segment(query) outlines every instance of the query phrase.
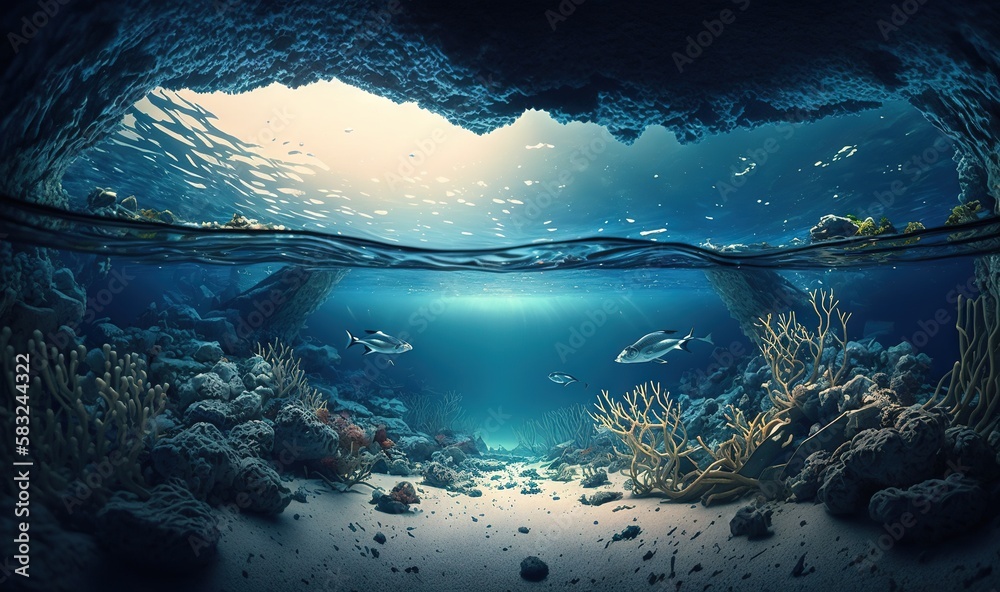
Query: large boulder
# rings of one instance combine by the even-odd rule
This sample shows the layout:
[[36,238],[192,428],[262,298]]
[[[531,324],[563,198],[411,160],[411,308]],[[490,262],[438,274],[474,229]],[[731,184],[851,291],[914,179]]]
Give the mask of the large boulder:
[[845,217],[828,214],[822,216],[817,224],[810,229],[809,236],[811,242],[816,242],[853,237],[858,234],[859,225],[850,219]]
[[[273,452],[275,457],[290,458],[292,462],[321,459],[328,456],[335,456],[339,443],[339,437],[335,429],[319,420],[314,412],[296,404],[286,404],[280,411],[274,421],[274,445]],[[288,464],[285,460],[281,462]]]
[[868,507],[870,518],[888,527],[891,532],[899,532],[897,538],[902,541],[935,542],[969,531],[981,525],[988,509],[988,495],[977,482],[955,473],[944,479],[930,479],[904,489],[890,488],[878,492],[872,496]]
[[235,501],[240,508],[246,511],[270,515],[281,513],[291,501],[291,491],[283,485],[277,472],[264,460],[254,457],[248,457],[241,460],[234,483]]
[[194,376],[178,388],[180,408],[186,408],[195,401],[206,400],[214,400],[229,401],[232,391],[230,384],[223,381],[215,372],[205,372]]
[[853,513],[866,505],[873,492],[887,487],[905,487],[932,477],[939,468],[939,462],[945,441],[946,420],[940,414],[916,406],[888,411],[884,419],[891,427],[864,430],[854,436],[848,448],[824,470],[818,496],[830,512],[836,514]]
[[154,470],[165,480],[178,479],[199,499],[214,504],[220,503],[230,497],[231,489],[239,463],[239,458],[229,445],[221,431],[214,425],[207,423],[198,423],[172,437],[162,439],[155,444],[150,454]]
[[184,573],[208,564],[216,557],[220,533],[211,507],[193,496],[184,486],[177,482],[159,484],[151,490],[151,497],[143,502],[135,493],[116,492],[97,515],[97,538],[117,560],[167,573]]
[[240,458],[254,457],[263,458],[270,455],[274,445],[274,429],[266,421],[254,420],[235,426],[228,434],[228,443]]

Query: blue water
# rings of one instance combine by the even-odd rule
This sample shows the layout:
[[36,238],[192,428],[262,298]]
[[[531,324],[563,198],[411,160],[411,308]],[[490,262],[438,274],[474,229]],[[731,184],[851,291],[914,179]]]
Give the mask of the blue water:
[[[833,288],[852,317],[849,336],[860,339],[868,322],[892,323],[891,333],[877,337],[886,347],[924,332],[940,310],[954,314],[954,291],[968,292],[975,254],[995,251],[999,229],[990,220],[972,224],[961,234],[939,227],[957,201],[958,185],[949,143],[915,111],[901,103],[849,117],[734,132],[683,146],[663,129],[650,129],[630,147],[616,142],[598,126],[562,126],[539,114],[530,114],[532,136],[555,147],[549,151],[505,153],[499,147],[523,144],[518,127],[482,142],[497,149],[488,185],[510,188],[505,197],[519,202],[508,220],[495,212],[462,218],[463,206],[450,204],[461,224],[408,224],[413,220],[432,220],[432,205],[402,208],[396,196],[372,187],[338,186],[338,170],[260,156],[259,147],[220,129],[211,113],[167,91],[156,91],[127,117],[120,132],[82,156],[64,177],[71,213],[2,202],[2,229],[16,242],[43,244],[105,258],[137,279],[104,315],[126,327],[152,302],[183,299],[202,284],[216,290],[234,281],[244,290],[285,264],[352,269],[301,331],[306,340],[339,348],[341,376],[373,362],[356,348],[345,350],[345,330],[375,329],[406,336],[414,351],[394,357],[394,365],[377,368],[377,376],[413,390],[459,391],[471,416],[502,413],[507,423],[485,437],[489,444],[514,445],[509,426],[541,412],[575,403],[591,403],[601,388],[617,394],[649,379],[675,386],[685,371],[698,372],[755,352],[701,271],[712,266],[776,268],[802,289]],[[817,245],[806,245],[807,229],[828,213],[882,216],[883,212],[899,227],[918,220],[929,228],[907,245],[894,237],[860,238]],[[712,333],[717,349],[695,342],[690,353],[672,353],[668,364],[616,365],[614,355],[647,332],[663,329],[691,330],[698,336]],[[96,185],[137,197],[141,208],[169,209],[184,222],[172,226],[93,218],[84,213],[87,193]],[[919,348],[935,358],[934,375],[949,367],[955,355],[954,329],[945,322]],[[226,222],[235,212],[284,229],[261,231],[220,231],[201,228],[199,222]],[[519,178],[555,179],[568,170],[573,180],[547,198],[546,181],[526,186]],[[546,379],[551,371],[566,371],[587,383],[562,387]],[[574,150],[589,145],[604,146],[581,168]],[[342,209],[338,196],[359,197],[350,213]],[[387,209],[386,216],[358,216],[365,207]],[[309,147],[291,146],[289,156],[304,156]],[[529,205],[545,205],[531,215]]]

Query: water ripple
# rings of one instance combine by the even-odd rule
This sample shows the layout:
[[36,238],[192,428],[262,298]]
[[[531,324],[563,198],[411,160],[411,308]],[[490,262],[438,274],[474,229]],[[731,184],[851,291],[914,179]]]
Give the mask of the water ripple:
[[194,262],[230,265],[247,265],[257,263],[289,263],[315,268],[389,268],[435,270],[468,270],[502,273],[546,270],[741,267],[788,269],[856,268],[1000,253],[1000,218],[986,218],[961,225],[928,229],[905,235],[851,238],[820,243],[778,247],[760,246],[719,248],[622,238],[591,238],[530,244],[496,249],[427,249],[301,230],[212,229],[195,226],[106,218],[0,197],[0,236],[7,242],[118,257],[137,262]]

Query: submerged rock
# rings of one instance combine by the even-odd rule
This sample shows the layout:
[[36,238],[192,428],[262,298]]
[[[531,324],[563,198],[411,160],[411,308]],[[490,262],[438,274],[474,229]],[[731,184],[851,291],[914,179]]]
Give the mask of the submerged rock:
[[603,469],[599,469],[597,470],[585,475],[581,480],[581,486],[585,488],[594,488],[604,484],[608,483],[608,477],[607,472]]
[[237,425],[229,432],[227,441],[236,454],[242,458],[253,457],[262,458],[272,453],[274,439],[274,429],[267,423],[258,419]]
[[892,536],[901,541],[933,542],[969,531],[982,524],[988,508],[988,495],[977,482],[956,473],[945,479],[929,479],[905,489],[889,488],[878,492],[871,498],[868,510],[871,518],[891,529]]
[[151,497],[143,502],[135,493],[116,492],[97,515],[97,539],[119,560],[170,573],[183,573],[210,563],[217,556],[217,546],[220,534],[216,526],[217,522],[209,505],[193,497],[190,491],[177,482],[159,484],[151,490]]
[[271,515],[281,513],[291,501],[291,491],[283,485],[277,472],[264,460],[254,457],[248,457],[241,461],[234,483],[234,498],[241,509],[251,512]]
[[424,482],[428,485],[445,489],[452,487],[458,479],[459,475],[456,471],[438,462],[431,462],[425,468],[423,474],[424,478]]
[[159,440],[150,453],[154,470],[165,480],[178,479],[186,485],[196,498],[215,504],[229,498],[239,463],[239,458],[231,448],[220,430],[214,425],[207,423],[198,423],[172,437]]
[[945,441],[945,420],[937,413],[916,407],[888,409],[883,423],[889,423],[890,427],[865,430],[854,436],[847,450],[827,466],[822,477],[823,482],[818,492],[819,499],[824,502],[828,511],[835,514],[849,514],[867,506],[870,495],[875,491],[888,487],[906,487],[933,476]]
[[613,501],[621,500],[623,497],[623,493],[615,491],[601,491],[589,496],[581,495],[580,502],[585,505],[598,506]]
[[279,412],[274,423],[274,454],[287,456],[290,460],[284,464],[300,461],[316,460],[335,455],[339,444],[339,437],[335,429],[319,420],[314,412],[295,404],[287,404]]
[[751,539],[764,537],[770,533],[771,517],[774,511],[769,508],[760,508],[752,504],[740,508],[730,522],[730,531],[733,536],[746,536]]
[[527,581],[536,582],[544,580],[549,575],[549,568],[546,563],[536,556],[528,556],[520,563],[520,576]]
[[817,224],[809,230],[809,237],[811,242],[818,242],[829,240],[852,237],[858,234],[859,225],[850,219],[845,217],[828,214],[822,216]]

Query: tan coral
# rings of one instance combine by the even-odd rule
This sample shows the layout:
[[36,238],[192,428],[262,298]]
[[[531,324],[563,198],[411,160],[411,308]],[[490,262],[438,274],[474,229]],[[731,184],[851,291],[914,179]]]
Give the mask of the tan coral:
[[[139,458],[153,429],[155,417],[165,408],[168,385],[152,385],[148,383],[143,360],[130,354],[120,358],[110,345],[104,345],[105,371],[95,379],[103,404],[90,411],[84,403],[81,376],[77,370],[87,351],[82,345],[64,355],[54,347],[47,347],[40,332],[35,331],[25,350],[35,375],[28,390],[30,398],[31,456],[37,470],[33,472],[32,488],[49,503],[61,500],[68,509],[75,493],[77,502],[103,503],[112,491],[126,489],[145,498],[149,496],[141,470]],[[16,392],[15,369],[10,366],[16,351],[10,343],[12,334],[8,327],[0,335],[0,349],[4,356],[6,381],[12,392]],[[1,409],[0,414],[12,416],[13,410]],[[82,487],[87,491],[74,491]]]

